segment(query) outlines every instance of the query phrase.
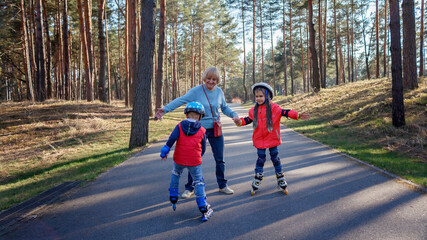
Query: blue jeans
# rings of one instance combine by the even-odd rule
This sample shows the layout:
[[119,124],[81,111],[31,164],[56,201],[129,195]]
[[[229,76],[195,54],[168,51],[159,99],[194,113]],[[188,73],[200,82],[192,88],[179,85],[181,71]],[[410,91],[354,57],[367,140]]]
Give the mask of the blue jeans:
[[[214,157],[216,164],[216,175],[217,181],[219,188],[223,188],[227,186],[227,181],[225,178],[225,163],[223,159],[224,149],[224,138],[222,134],[220,137],[214,137],[214,129],[207,129],[206,131],[206,135],[211,147]],[[189,172],[188,177],[188,182],[185,186],[186,190],[193,191],[193,186],[192,182],[193,180]]]
[[[282,169],[280,159],[278,156],[278,148],[277,146],[275,147],[269,148],[269,152],[270,154],[271,160],[275,169],[276,174],[278,173],[282,173]],[[263,169],[266,159],[266,149],[257,149],[257,153],[258,157],[257,162],[256,161],[255,173],[263,173]]]
[[196,198],[204,198],[206,197],[205,190],[205,186],[202,171],[201,165],[193,166],[187,166],[176,164],[174,161],[174,168],[173,168],[171,176],[170,189],[174,189],[174,188],[178,189],[179,185],[179,180],[182,173],[185,168],[187,168],[189,172],[189,173],[193,178],[194,179],[193,183],[195,187],[195,192]]

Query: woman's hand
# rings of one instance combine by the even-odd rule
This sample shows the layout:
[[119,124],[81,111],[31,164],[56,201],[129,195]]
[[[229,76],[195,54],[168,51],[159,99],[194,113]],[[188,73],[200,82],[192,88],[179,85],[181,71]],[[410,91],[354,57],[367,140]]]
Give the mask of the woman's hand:
[[160,120],[162,119],[162,117],[165,113],[164,114],[164,109],[163,108],[159,108],[155,114],[155,117]]
[[235,115],[233,118],[233,120],[236,126],[241,126],[241,120],[238,115]]

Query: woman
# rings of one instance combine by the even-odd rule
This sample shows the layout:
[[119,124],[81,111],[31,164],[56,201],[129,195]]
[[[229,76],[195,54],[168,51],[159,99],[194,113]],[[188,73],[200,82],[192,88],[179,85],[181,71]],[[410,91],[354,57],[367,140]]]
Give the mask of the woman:
[[[159,120],[165,114],[174,110],[184,104],[194,101],[200,102],[206,110],[205,115],[201,120],[201,124],[206,130],[206,135],[209,142],[210,143],[216,164],[216,177],[220,192],[227,194],[232,194],[235,192],[228,187],[225,177],[225,163],[223,159],[224,147],[224,138],[222,135],[218,137],[214,137],[214,121],[219,121],[220,117],[219,108],[221,108],[222,113],[233,119],[235,123],[241,122],[238,114],[231,110],[227,104],[222,89],[216,86],[220,80],[220,75],[218,69],[215,67],[210,67],[203,73],[202,77],[204,84],[195,87],[189,90],[185,95],[174,100],[156,112],[156,116]],[[181,197],[185,199],[191,197],[194,193],[194,186],[190,175],[188,175],[188,182],[185,186],[186,189],[183,193]],[[212,118],[212,111],[214,116]]]

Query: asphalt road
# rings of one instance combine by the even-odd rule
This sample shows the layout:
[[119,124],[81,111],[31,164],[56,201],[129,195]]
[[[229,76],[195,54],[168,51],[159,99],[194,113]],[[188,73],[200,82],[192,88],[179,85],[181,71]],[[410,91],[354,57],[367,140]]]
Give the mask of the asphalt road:
[[[210,220],[203,223],[194,198],[179,201],[174,212],[169,201],[168,188],[172,166],[172,158],[165,162],[160,160],[159,153],[167,138],[153,145],[101,176],[97,180],[75,190],[70,194],[40,211],[31,219],[24,221],[0,239],[89,239],[93,240],[120,239],[321,239],[400,239],[423,240],[427,239],[427,199],[425,194],[414,191],[407,185],[365,166],[338,153],[285,127],[281,128],[283,143],[279,148],[279,154],[286,173],[289,192],[286,196],[277,189],[273,166],[270,161],[265,163],[265,176],[260,189],[255,196],[250,196],[250,189],[256,157],[256,151],[251,142],[252,126],[236,128],[230,119],[223,116],[223,127],[225,139],[225,160],[227,165],[226,174],[231,188],[235,190],[234,195],[225,195],[218,192],[216,181],[214,160],[209,145],[203,161],[203,169],[208,200],[215,212]],[[242,116],[246,116],[247,110],[237,106],[232,107]],[[186,177],[182,177],[179,192],[183,191]]]

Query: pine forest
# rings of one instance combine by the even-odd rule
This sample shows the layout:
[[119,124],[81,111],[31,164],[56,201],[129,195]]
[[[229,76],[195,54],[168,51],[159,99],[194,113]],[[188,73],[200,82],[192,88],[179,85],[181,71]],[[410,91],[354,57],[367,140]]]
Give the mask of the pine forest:
[[420,77],[424,76],[425,61],[424,0],[330,0],[308,1],[286,0],[180,0],[158,0],[153,2],[153,9],[143,0],[2,0],[0,6],[0,102],[25,100],[39,102],[49,99],[80,100],[108,102],[119,99],[125,101],[126,106],[132,106],[136,89],[137,72],[142,66],[139,51],[144,52],[147,46],[141,42],[147,34],[147,24],[144,20],[146,9],[153,10],[154,38],[151,79],[147,87],[152,94],[149,99],[151,113],[157,108],[184,94],[192,87],[202,83],[201,76],[206,67],[216,66],[222,74],[219,85],[223,90],[228,101],[239,98],[244,102],[251,101],[250,86],[256,82],[268,82],[278,95],[292,95],[303,92],[318,92],[323,88],[360,80],[388,77],[396,70],[398,88],[416,88]]

